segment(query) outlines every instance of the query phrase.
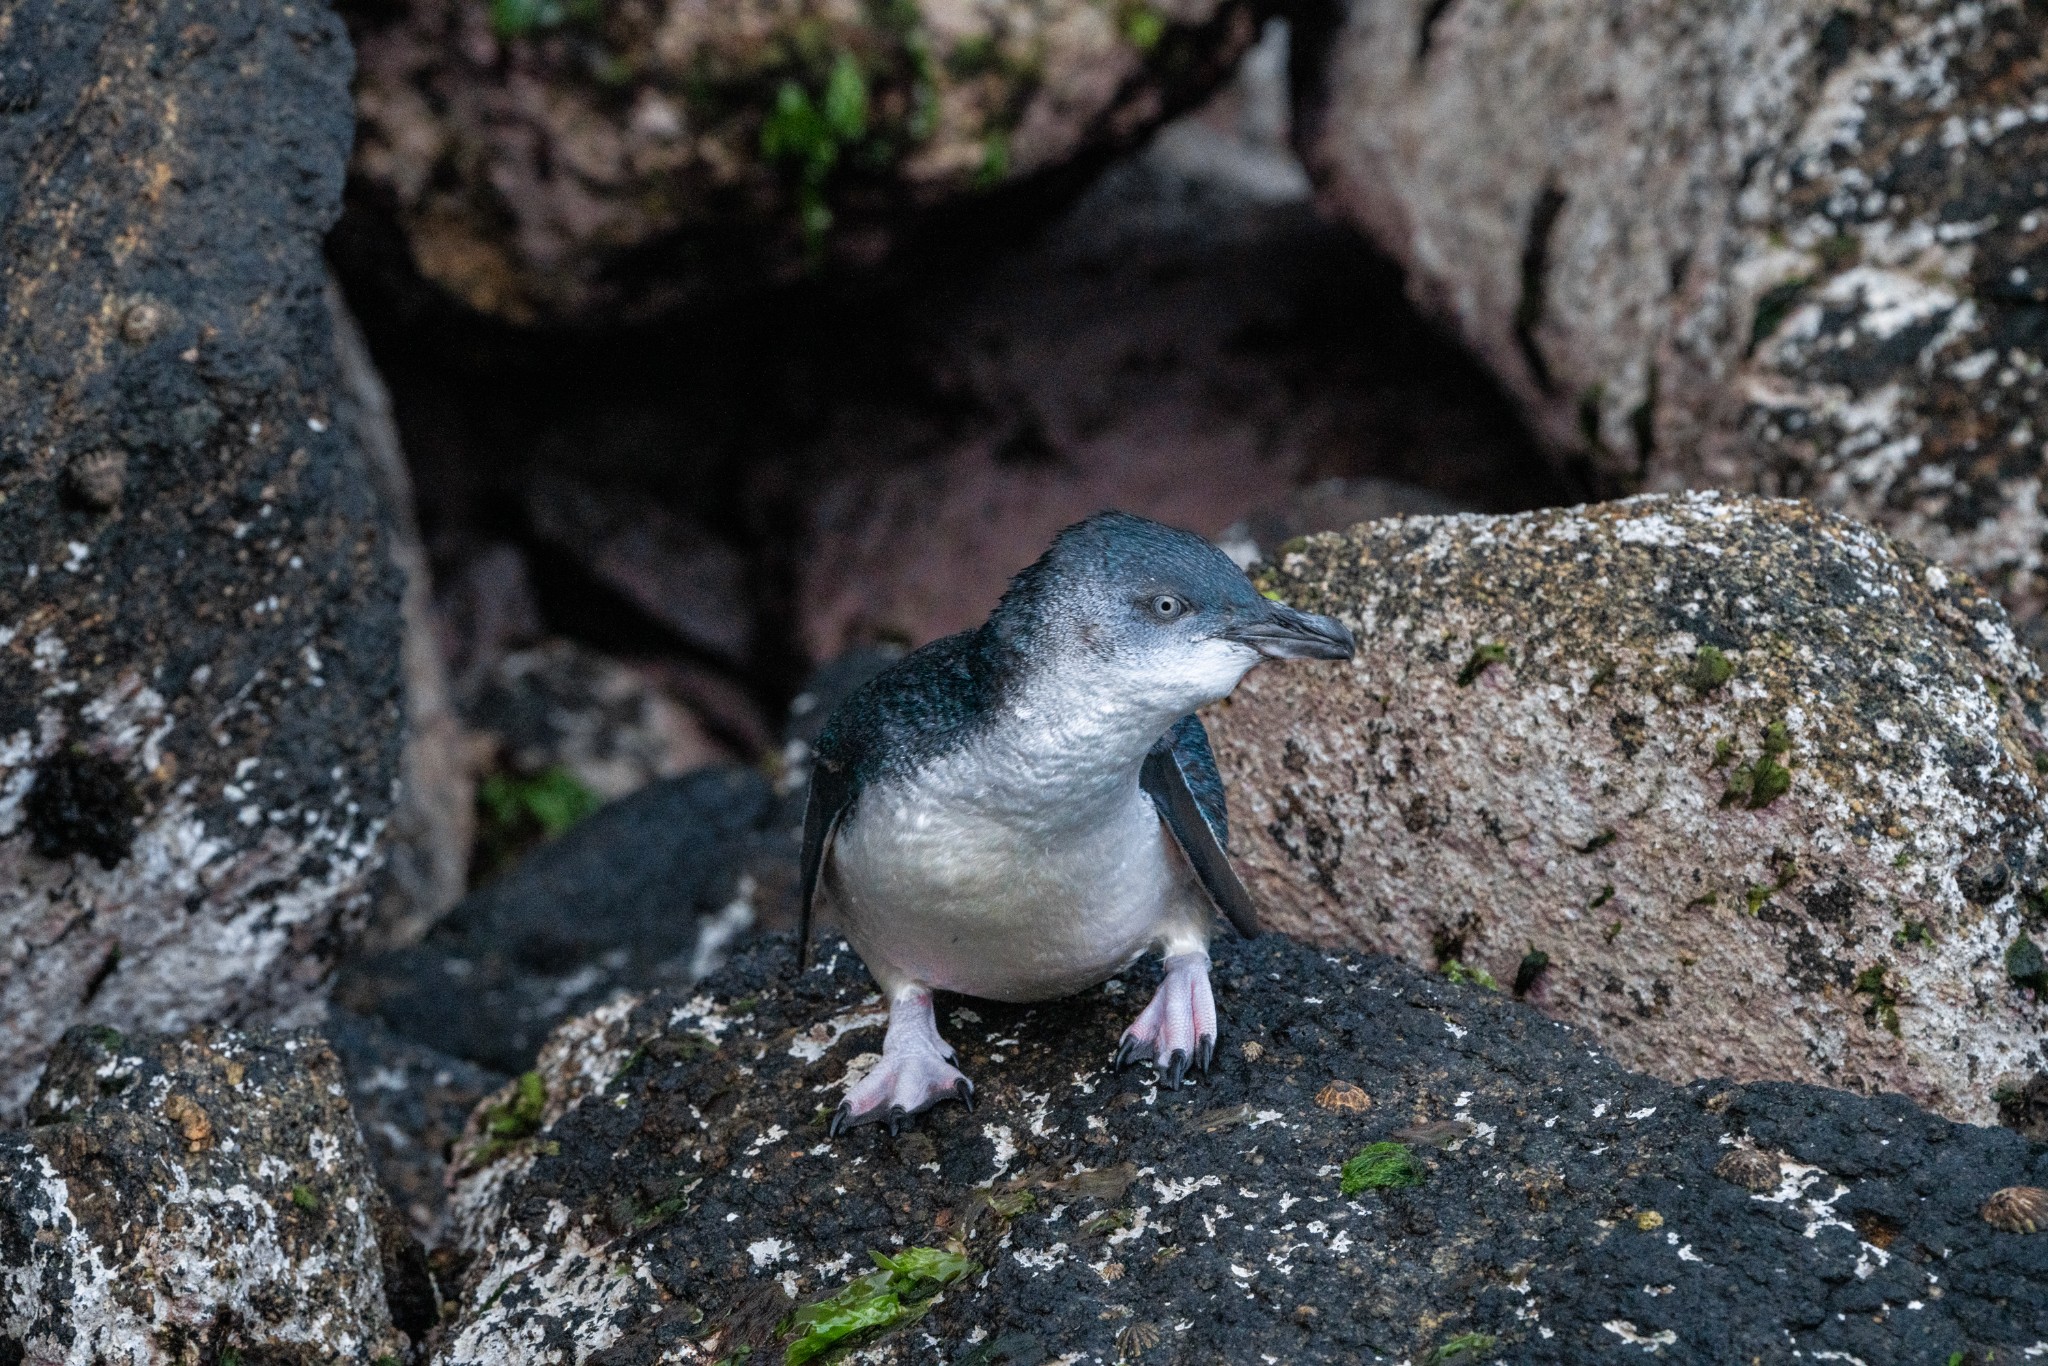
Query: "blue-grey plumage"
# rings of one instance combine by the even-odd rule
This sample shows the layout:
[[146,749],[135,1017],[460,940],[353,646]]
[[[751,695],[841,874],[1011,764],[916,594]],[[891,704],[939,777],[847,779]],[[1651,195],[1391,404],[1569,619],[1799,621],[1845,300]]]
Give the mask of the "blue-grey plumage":
[[971,1103],[972,1085],[956,1068],[930,1014],[934,989],[1020,1002],[1062,996],[1106,980],[1149,951],[1163,954],[1167,976],[1152,1004],[1124,1036],[1116,1061],[1151,1060],[1174,1086],[1191,1065],[1206,1070],[1217,1033],[1206,950],[1218,909],[1251,934],[1252,905],[1230,867],[1223,786],[1195,709],[1224,697],[1263,658],[1350,658],[1353,640],[1342,624],[1267,600],[1225,555],[1197,536],[1124,514],[1106,512],[1061,532],[1045,555],[1019,575],[985,625],[917,650],[844,700],[816,744],[802,866],[805,939],[818,886],[829,889],[840,927],[884,990],[892,1012],[881,1063],[850,1087],[832,1129],[900,1117],[952,1096]]

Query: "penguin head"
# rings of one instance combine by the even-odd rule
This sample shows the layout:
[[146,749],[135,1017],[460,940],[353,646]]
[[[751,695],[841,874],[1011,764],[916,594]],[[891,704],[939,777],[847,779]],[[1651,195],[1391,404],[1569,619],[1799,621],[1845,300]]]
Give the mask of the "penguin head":
[[998,637],[1038,668],[1059,671],[1064,682],[1086,688],[1106,702],[1125,702],[1176,717],[1228,695],[1248,670],[1265,659],[1349,659],[1354,654],[1354,639],[1343,623],[1268,600],[1221,550],[1197,535],[1122,512],[1103,512],[1062,530],[1042,557],[1015,578],[989,624]]

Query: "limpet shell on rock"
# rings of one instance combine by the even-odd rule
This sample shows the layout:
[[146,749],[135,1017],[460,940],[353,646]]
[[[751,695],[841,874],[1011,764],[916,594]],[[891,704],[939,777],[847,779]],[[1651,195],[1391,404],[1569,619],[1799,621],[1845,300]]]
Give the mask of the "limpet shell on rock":
[[2035,1233],[2048,1226],[2048,1189],[2030,1186],[2013,1186],[1998,1190],[1988,1199],[1980,1212],[1984,1221],[1996,1228],[2013,1233]]

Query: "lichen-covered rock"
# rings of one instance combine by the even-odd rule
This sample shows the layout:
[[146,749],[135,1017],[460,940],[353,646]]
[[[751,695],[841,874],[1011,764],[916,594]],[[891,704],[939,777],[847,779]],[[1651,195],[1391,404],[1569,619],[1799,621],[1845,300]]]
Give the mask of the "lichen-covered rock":
[[320,237],[336,216],[351,131],[348,46],[340,23],[321,5],[21,0],[0,25],[0,682],[0,1119],[18,1114],[48,1047],[77,1019],[156,1027],[287,1015],[309,1001],[363,917],[399,752],[397,582],[384,552],[375,493],[344,427],[320,262]]
[[2023,620],[2048,604],[2041,491],[2048,385],[2048,14],[2037,0],[1748,3],[1744,0],[1536,0],[1526,3],[1349,3],[1331,34],[1305,149],[1332,202],[1404,264],[1416,299],[1473,344],[1514,391],[1555,453],[1595,468],[1615,491],[1709,485],[1812,498],[1899,532],[1938,560],[1984,577]]
[[1783,1078],[1902,1093],[1953,1117],[1993,1123],[2002,1096],[2042,1072],[2043,993],[2009,968],[2013,946],[2041,931],[2048,866],[2040,675],[1994,600],[1877,532],[1802,504],[1696,494],[1501,517],[1406,518],[1295,542],[1259,580],[1286,601],[1347,620],[1361,645],[1346,669],[1257,671],[1209,721],[1230,786],[1238,861],[1273,928],[1490,977],[1599,1036],[1620,1062],[1668,1077]]
[[900,0],[886,5],[792,0],[634,0],[630,2],[410,0],[403,6],[354,5],[362,131],[354,170],[367,200],[396,219],[417,270],[477,311],[515,322],[602,324],[653,317],[747,284],[792,277],[822,259],[873,262],[947,205],[1125,146],[1216,84],[1254,36],[1253,6],[1241,0],[963,4],[953,0]]
[[0,1345],[11,1361],[67,1364],[254,1361],[360,1363],[397,1351],[375,1225],[380,1201],[332,1052],[310,1032],[206,1031],[128,1039],[106,1027],[80,1027],[65,1036],[30,1102],[32,1129],[0,1135]]
[[[2048,1238],[2012,1236],[1979,1217],[1994,1191],[2048,1172],[2048,1151],[2008,1131],[1953,1125],[1904,1102],[1784,1083],[1677,1086],[1624,1071],[1574,1031],[1480,988],[1455,986],[1389,960],[1336,956],[1273,936],[1216,946],[1222,1046],[1211,1082],[1163,1094],[1147,1072],[1109,1074],[1108,1056],[1154,974],[1036,1008],[942,999],[938,1018],[978,1085],[975,1113],[947,1105],[918,1118],[900,1138],[874,1127],[828,1142],[824,1124],[845,1080],[873,1060],[886,1016],[863,969],[843,947],[797,978],[786,939],[748,950],[696,997],[625,1001],[565,1032],[529,1089],[480,1112],[479,1134],[498,1132],[455,1194],[473,1259],[435,1353],[439,1363],[669,1363],[806,1359],[783,1322],[831,1295],[872,1325],[855,1361],[1043,1365],[1056,1361],[1584,1363],[1616,1354],[1695,1364],[1788,1359],[2003,1360],[2048,1338]],[[1713,1174],[1733,1146],[1774,1153],[1771,1186],[1755,1192]],[[1315,1097],[1335,1080],[1368,1093],[1368,1107],[1325,1109]],[[879,1253],[899,1270],[861,1288]]]

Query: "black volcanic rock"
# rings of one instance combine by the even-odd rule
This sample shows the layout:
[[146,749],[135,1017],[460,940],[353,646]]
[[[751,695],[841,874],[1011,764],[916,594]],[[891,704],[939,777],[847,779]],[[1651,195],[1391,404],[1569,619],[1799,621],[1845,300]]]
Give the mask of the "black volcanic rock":
[[18,1115],[48,1050],[74,1022],[158,1029],[272,1019],[304,1008],[360,928],[391,798],[399,745],[398,582],[334,354],[333,322],[322,294],[321,239],[337,215],[352,132],[349,42],[325,5],[280,6],[248,0],[21,0],[0,11],[0,625],[0,1011],[0,1121]]
[[[976,1113],[942,1106],[895,1138],[873,1126],[828,1143],[823,1129],[850,1062],[880,1044],[883,1015],[867,975],[843,948],[796,978],[787,940],[750,948],[689,1001],[659,995],[575,1022],[548,1049],[531,1095],[508,1092],[473,1125],[454,1217],[472,1261],[435,1359],[450,1365],[487,1360],[510,1339],[608,1366],[786,1351],[778,1323],[872,1268],[869,1254],[948,1247],[980,1268],[922,1303],[923,1317],[882,1337],[870,1361],[1582,1362],[1653,1351],[1661,1361],[1719,1363],[1838,1353],[1868,1361],[2002,1360],[2048,1337],[2048,1237],[1996,1232],[1977,1213],[1994,1189],[2048,1181],[2048,1148],[2006,1130],[1957,1125],[1892,1098],[1778,1083],[1674,1085],[1619,1069],[1578,1033],[1490,991],[1452,985],[1387,959],[1334,955],[1274,937],[1219,944],[1215,977],[1224,1038],[1210,1083],[1162,1094],[1147,1071],[1111,1076],[1103,1064],[1156,974],[1031,1009],[944,997],[938,1019],[978,1086]],[[1344,1196],[1342,1166],[1373,1142],[1402,1142],[1420,1167],[1420,1185]],[[1364,1088],[1369,1106],[1324,1109],[1317,1094],[1336,1079]],[[1733,1149],[1761,1153],[1729,1168],[1762,1191],[1715,1174]]]

